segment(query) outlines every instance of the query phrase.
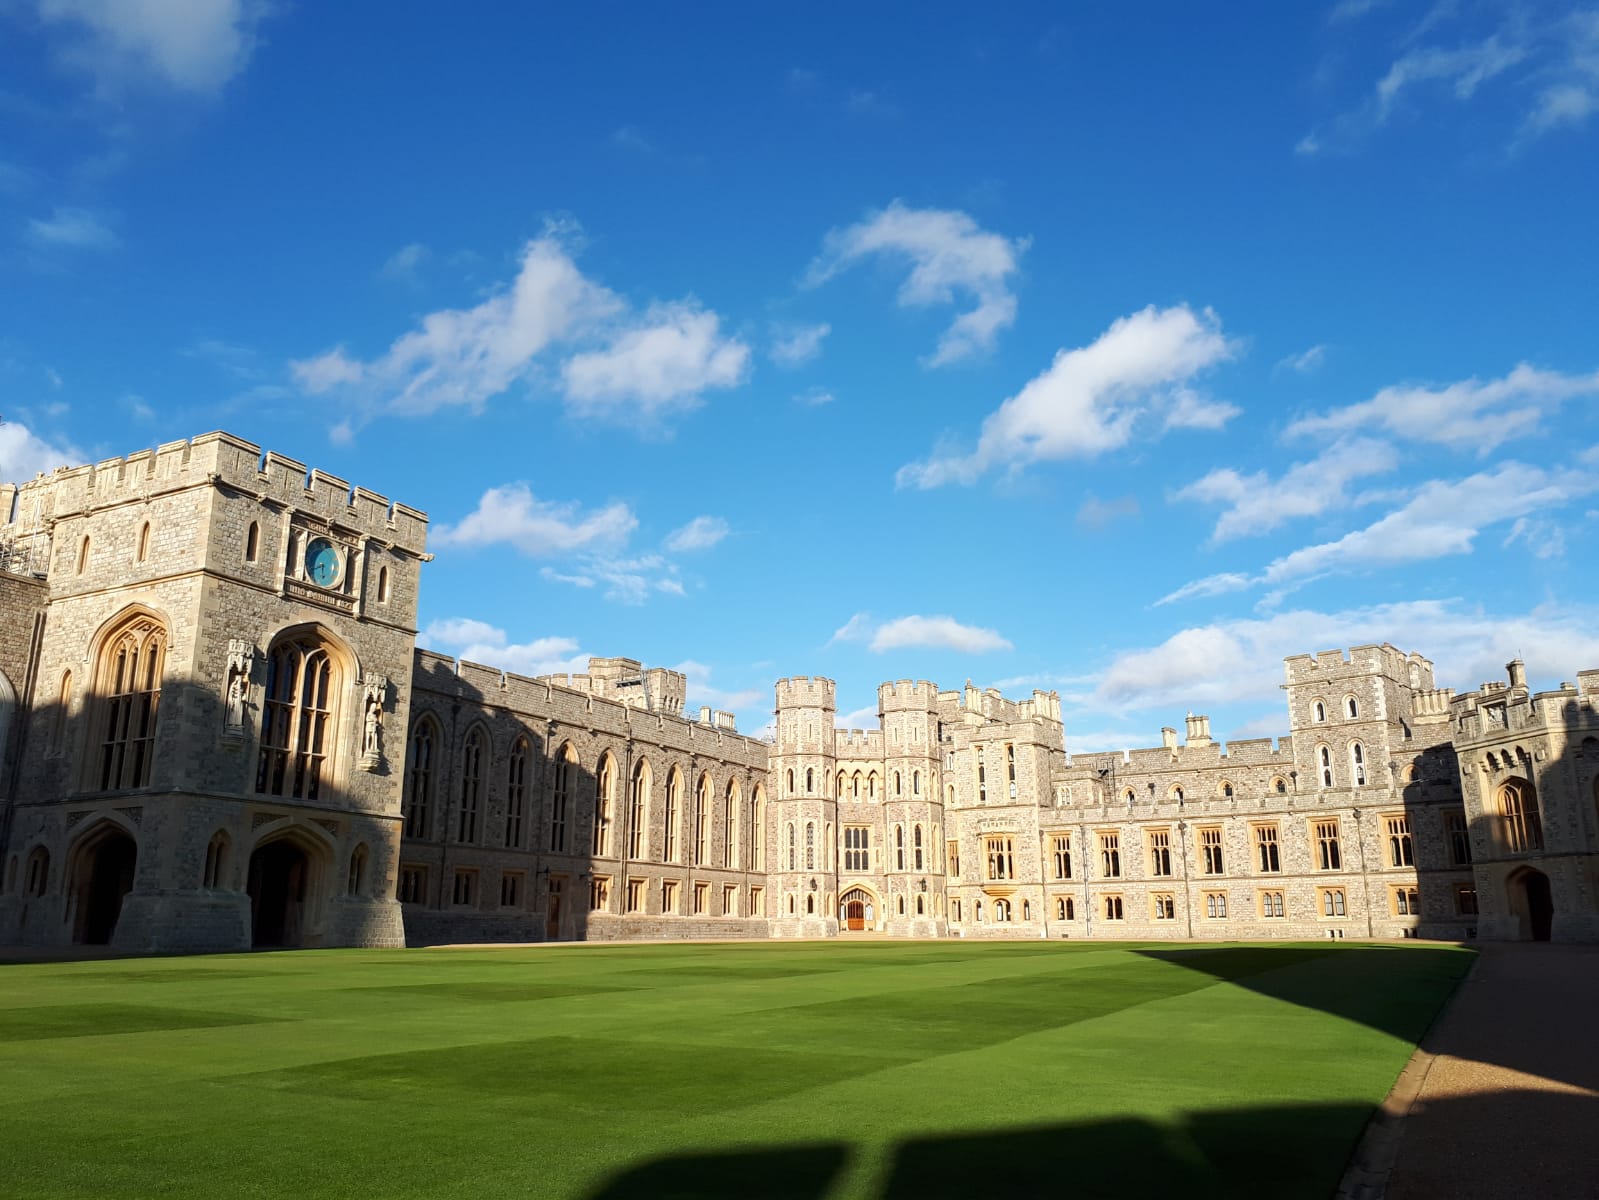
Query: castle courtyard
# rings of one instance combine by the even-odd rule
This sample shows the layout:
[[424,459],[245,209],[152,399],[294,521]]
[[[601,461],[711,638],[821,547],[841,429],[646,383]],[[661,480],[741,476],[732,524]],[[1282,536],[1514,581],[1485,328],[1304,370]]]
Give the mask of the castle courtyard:
[[1324,1197],[1333,1193],[1362,1129],[1476,955],[1458,947],[1418,943],[1230,945],[872,942],[815,942],[340,951],[13,964],[0,969],[0,1068],[6,1079],[7,1166],[0,1190],[15,1196],[296,1196],[823,1197],[1138,1195]]

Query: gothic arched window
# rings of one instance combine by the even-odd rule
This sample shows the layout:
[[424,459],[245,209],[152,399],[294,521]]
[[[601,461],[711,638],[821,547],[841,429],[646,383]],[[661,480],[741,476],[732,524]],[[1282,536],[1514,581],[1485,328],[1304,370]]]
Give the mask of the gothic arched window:
[[436,725],[430,716],[422,716],[413,727],[409,746],[404,815],[404,836],[411,838],[427,838],[434,782],[434,756],[437,739]]
[[256,788],[257,793],[317,800],[331,752],[336,722],[336,706],[342,683],[342,672],[324,640],[313,632],[304,632],[279,639],[268,652],[266,690]]
[[138,613],[125,620],[102,643],[97,666],[98,722],[99,740],[95,771],[90,786],[103,791],[143,787],[149,785],[154,750],[156,721],[167,637],[164,625],[150,614]]

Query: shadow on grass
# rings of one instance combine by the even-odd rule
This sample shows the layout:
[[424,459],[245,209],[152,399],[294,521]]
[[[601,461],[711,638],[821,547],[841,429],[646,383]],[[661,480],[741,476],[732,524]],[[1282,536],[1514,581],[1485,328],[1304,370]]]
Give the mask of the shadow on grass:
[[[910,1140],[891,1148],[883,1177],[864,1194],[880,1200],[921,1200],[927,1198],[1134,1196],[1325,1198],[1336,1188],[1348,1156],[1373,1108],[1365,1104],[1206,1111],[1180,1117],[1170,1124],[1127,1118]],[[851,1154],[850,1146],[827,1145],[671,1156],[643,1163],[614,1176],[591,1195],[590,1200],[645,1200],[651,1198],[822,1200],[838,1182]]]

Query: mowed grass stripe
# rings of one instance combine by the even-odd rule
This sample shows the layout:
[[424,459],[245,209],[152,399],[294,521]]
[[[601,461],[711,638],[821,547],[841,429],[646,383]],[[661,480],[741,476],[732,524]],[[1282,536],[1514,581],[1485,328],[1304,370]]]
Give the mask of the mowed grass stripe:
[[[0,1005],[124,1003],[198,1013],[247,1006],[253,1014],[303,1015],[277,1024],[138,1032],[0,1044],[18,1195],[535,1195],[605,1197],[666,1194],[684,1178],[703,1196],[816,1195],[833,1179],[837,1195],[1052,1194],[1094,1174],[1081,1163],[1063,1180],[1057,1151],[1088,1154],[1086,1131],[1145,1158],[1157,1190],[1205,1194],[1247,1140],[1271,1130],[1268,1160],[1303,1161],[1301,1175],[1335,1178],[1353,1134],[1403,1063],[1410,1044],[1469,962],[1470,954],[1427,947],[999,945],[870,943],[271,955],[205,960],[210,970],[259,972],[251,977],[135,980],[116,987],[117,968],[161,975],[164,962],[94,963],[94,973],[30,967],[0,969]],[[940,1150],[964,1138],[965,1155],[1011,1154],[988,1188]],[[1123,1178],[1117,1194],[1139,1194],[1139,1177]],[[1277,1121],[1288,1108],[1317,1120]],[[1297,1194],[1246,1187],[1230,1194]]]

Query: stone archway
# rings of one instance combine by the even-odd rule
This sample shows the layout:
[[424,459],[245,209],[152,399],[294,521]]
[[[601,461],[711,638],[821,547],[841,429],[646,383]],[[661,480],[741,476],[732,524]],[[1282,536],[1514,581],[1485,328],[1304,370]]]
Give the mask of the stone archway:
[[1520,918],[1523,940],[1550,941],[1554,909],[1550,882],[1547,875],[1530,867],[1524,867],[1511,875],[1506,883],[1510,910]]
[[293,948],[305,945],[311,922],[311,907],[316,861],[309,849],[293,837],[280,837],[261,844],[252,853],[248,868],[247,883],[251,912],[251,942],[253,947]]
[[874,930],[881,915],[880,902],[874,891],[864,885],[856,884],[846,889],[840,896],[840,930],[853,932]]
[[133,888],[138,851],[135,839],[119,826],[107,823],[87,835],[75,852],[71,895],[73,907],[73,941],[78,944],[110,945],[113,941],[125,897]]

